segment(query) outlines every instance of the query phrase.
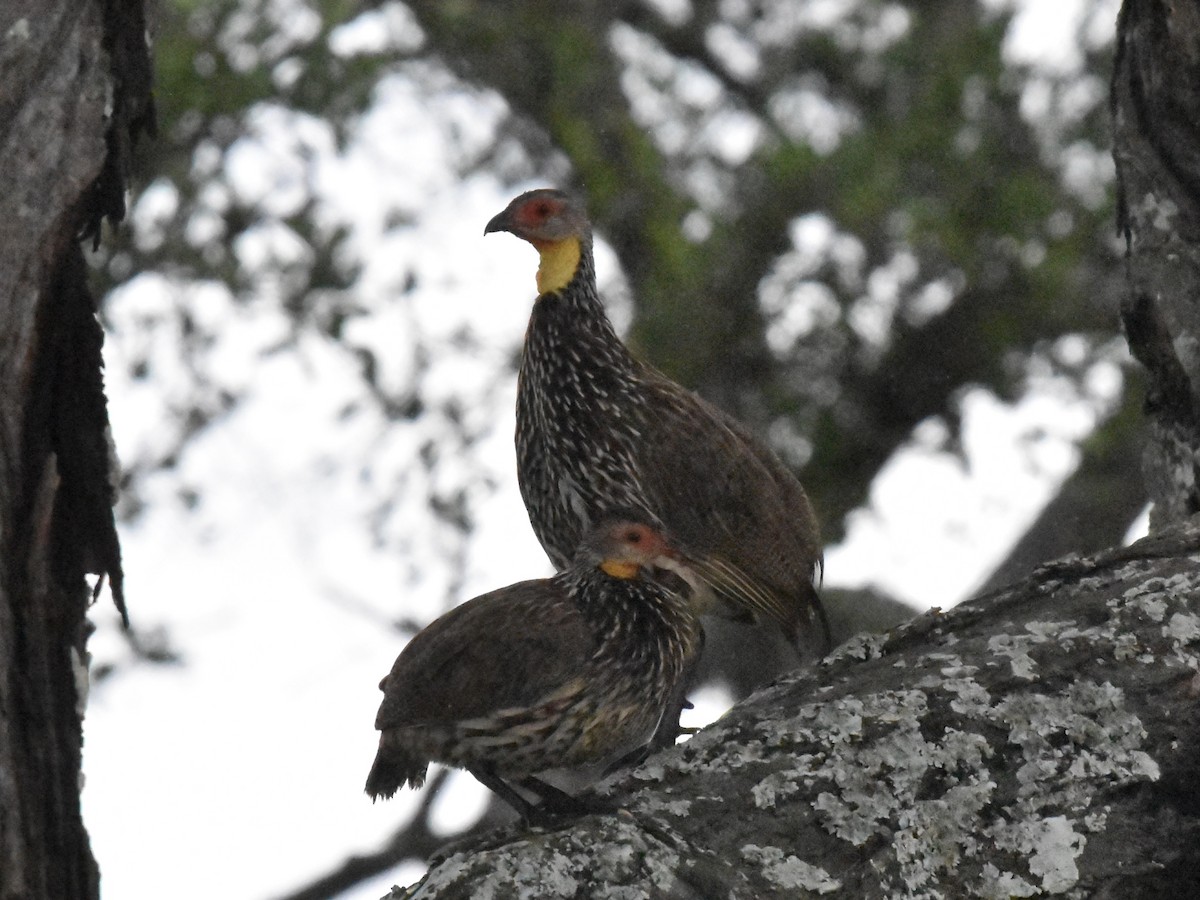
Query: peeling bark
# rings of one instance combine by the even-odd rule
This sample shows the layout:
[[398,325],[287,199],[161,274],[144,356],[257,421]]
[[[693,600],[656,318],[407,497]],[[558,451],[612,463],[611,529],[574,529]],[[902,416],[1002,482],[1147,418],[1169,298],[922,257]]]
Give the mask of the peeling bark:
[[603,786],[623,811],[527,832],[513,829],[437,861],[415,892],[394,891],[392,898],[560,897],[785,898],[830,895],[860,898],[1041,896],[1147,898],[1200,894],[1200,517],[1127,548],[1045,566],[1025,581],[943,613],[932,612],[890,633],[853,639],[816,668],[801,671],[752,697],[688,742]]
[[16,0],[0,5],[0,725],[0,898],[92,900],[98,896],[98,874],[80,814],[82,721],[88,685],[86,639],[89,596],[85,573],[107,576],[122,615],[121,567],[112,509],[113,491],[100,353],[102,337],[78,236],[97,233],[102,219],[121,216],[130,136],[145,125],[150,103],[147,81],[139,82],[133,59],[140,51],[144,74],[149,70],[140,0],[93,2]]

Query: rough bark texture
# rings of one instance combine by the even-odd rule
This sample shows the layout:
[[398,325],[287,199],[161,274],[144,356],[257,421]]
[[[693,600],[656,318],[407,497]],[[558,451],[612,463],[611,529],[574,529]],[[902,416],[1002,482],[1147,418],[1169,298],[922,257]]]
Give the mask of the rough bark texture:
[[1120,226],[1128,245],[1130,291],[1123,302],[1122,315],[1131,350],[1148,370],[1147,411],[1149,433],[1143,465],[1152,508],[1152,529],[1200,512],[1200,8],[1194,3],[1163,3],[1156,0],[1127,0],[1120,15],[1112,97],[1115,157],[1119,181]]
[[490,841],[440,859],[420,885],[420,898],[524,897],[795,898],[827,894],[856,898],[1041,896],[1146,898],[1200,896],[1200,529],[1198,518],[1124,549],[1044,567],[1024,582],[942,614],[930,613],[891,633],[851,641],[817,668],[797,673],[751,698],[686,744],[654,758],[610,787],[623,812],[585,817],[558,829],[499,832]]
[[12,0],[0,6],[0,725],[0,898],[96,898],[99,880],[79,808],[81,727],[87,687],[86,614],[89,598],[85,573],[107,575],[122,614],[120,557],[113,519],[107,427],[100,359],[101,337],[79,240],[81,234],[97,235],[102,218],[123,215],[124,178],[130,135],[149,124],[149,71],[140,1]]

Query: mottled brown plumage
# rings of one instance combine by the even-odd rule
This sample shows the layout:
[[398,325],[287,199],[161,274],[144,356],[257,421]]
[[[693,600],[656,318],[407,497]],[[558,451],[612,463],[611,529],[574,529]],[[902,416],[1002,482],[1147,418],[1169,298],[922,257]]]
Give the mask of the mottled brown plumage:
[[385,694],[375,723],[382,736],[365,788],[373,798],[390,797],[403,785],[421,786],[430,761],[468,769],[526,815],[530,810],[511,785],[527,786],[543,796],[564,796],[530,777],[549,770],[591,767],[596,773],[649,741],[690,660],[700,650],[700,630],[687,598],[689,572],[659,532],[640,521],[608,518],[584,538],[571,564],[553,578],[521,582],[474,598],[442,616],[410,640],[379,687]]
[[613,330],[598,296],[593,263],[591,227],[581,201],[561,191],[543,189],[524,193],[488,223],[485,232],[506,231],[530,242],[540,253],[537,296],[529,322],[519,376],[516,438],[520,487],[534,531],[556,567],[566,567],[588,526],[613,508],[640,509],[667,530],[708,588],[697,593],[698,605],[738,618],[773,619],[792,642],[828,649],[828,628],[814,584],[823,561],[817,521],[801,485],[779,459],[735,419],[632,356]]

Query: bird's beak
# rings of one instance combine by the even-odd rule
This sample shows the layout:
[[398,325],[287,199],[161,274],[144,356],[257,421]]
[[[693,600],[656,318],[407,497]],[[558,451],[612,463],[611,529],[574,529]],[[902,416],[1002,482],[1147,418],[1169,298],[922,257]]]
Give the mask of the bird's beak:
[[492,218],[485,227],[484,235],[495,232],[511,232],[511,228],[507,209]]

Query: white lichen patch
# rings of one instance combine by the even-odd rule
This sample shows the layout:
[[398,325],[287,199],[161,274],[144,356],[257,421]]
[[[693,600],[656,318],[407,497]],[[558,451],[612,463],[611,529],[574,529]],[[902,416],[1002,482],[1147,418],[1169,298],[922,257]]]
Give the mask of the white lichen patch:
[[1029,649],[1040,641],[1031,635],[1014,635],[1005,633],[993,636],[988,641],[988,649],[993,655],[1008,658],[1013,676],[1031,681],[1035,679],[1037,666],[1035,661],[1029,654]]
[[1139,646],[1139,641],[1137,635],[1132,633],[1117,634],[1113,640],[1113,657],[1119,661],[1126,661],[1138,658]]
[[1177,612],[1173,614],[1162,630],[1164,636],[1171,639],[1177,648],[1200,641],[1200,617],[1194,614]]
[[1083,817],[1083,825],[1086,831],[1093,833],[1098,833],[1103,831],[1107,825],[1110,807],[1106,805],[1102,808]]
[[[591,872],[586,873],[584,884],[588,889],[588,895],[598,898],[603,897],[612,900],[627,897],[631,900],[637,900],[639,895],[637,886],[624,884],[632,871],[641,870],[641,861],[645,858],[644,851],[628,844],[612,842],[593,848]],[[668,887],[674,882],[674,875],[659,861],[654,867],[646,866],[652,879],[660,882],[659,887]]]
[[[1200,597],[1200,569],[1179,572],[1166,577],[1153,577],[1128,589],[1119,601],[1109,601],[1110,608],[1123,603],[1127,609],[1156,623],[1168,622],[1162,633],[1174,641],[1177,658],[1184,655],[1179,652],[1184,644],[1195,642],[1200,635],[1189,623],[1200,621],[1189,609],[1195,608]],[[1167,621],[1173,607],[1177,609],[1174,615],[1184,617],[1176,621]],[[1138,619],[1133,618],[1128,623],[1131,629],[1137,626]],[[1193,662],[1184,658],[1185,665]]]
[[1118,622],[1110,620],[1105,624],[1081,629],[1074,621],[1035,621],[1024,624],[1025,634],[1006,633],[995,635],[988,640],[988,648],[993,655],[1008,659],[1013,676],[1030,681],[1036,680],[1038,673],[1037,661],[1033,658],[1030,651],[1038,645],[1056,645],[1064,650],[1070,650],[1081,644],[1093,645],[1103,642],[1115,642],[1118,632]]
[[[890,692],[863,697],[862,719],[874,727],[883,724],[892,726],[867,743],[830,745],[824,760],[809,773],[811,777],[828,779],[833,789],[819,793],[814,805],[822,814],[822,825],[832,833],[858,846],[875,834],[890,835],[896,823],[926,801],[955,807],[950,812],[951,821],[963,821],[980,811],[989,788],[963,793],[947,793],[931,798],[922,796],[928,774],[933,770],[950,772],[982,770],[982,757],[988,752],[984,738],[950,730],[937,742],[926,740],[919,728],[920,715],[913,712],[925,707],[926,697],[919,692]],[[900,710],[909,710],[909,716],[900,715]]]
[[[1035,798],[1039,807],[1054,806],[1082,812],[1090,805],[1091,786],[1086,780],[1077,784],[1079,775],[1114,780],[1119,783],[1158,778],[1157,767],[1139,747],[1147,735],[1138,717],[1125,709],[1123,692],[1109,683],[1078,682],[1056,695],[1030,694],[1013,697],[999,702],[992,715],[993,720],[1009,727],[1009,744],[1021,747],[1027,763],[1017,772],[1027,794]],[[1064,781],[1067,789],[1074,788],[1086,792],[1086,796],[1073,796],[1068,792],[1055,794],[1046,782],[1047,776]],[[1077,764],[1086,767],[1086,772],[1071,773],[1071,767]],[[1072,774],[1069,779],[1059,779],[1063,773]]]
[[952,786],[938,798],[915,801],[910,809],[900,810],[898,821],[901,826],[894,834],[893,848],[901,880],[908,891],[915,892],[936,880],[942,873],[952,871],[963,858],[975,855],[980,850],[974,834],[979,813],[990,800],[996,785],[990,781],[970,781]]
[[493,869],[498,882],[487,881],[480,885],[476,894],[477,900],[504,900],[513,896],[513,889],[519,892],[523,888],[536,889],[539,896],[574,897],[580,888],[580,881],[571,873],[576,863],[562,852],[553,851],[545,854],[527,855],[506,854],[500,851],[493,854]]
[[[665,895],[676,885],[677,879],[674,868],[678,865],[678,860],[670,857],[660,857],[656,855],[646,856],[643,861],[649,876],[650,884]],[[642,892],[632,894],[633,900],[640,900],[645,897],[645,892],[641,890],[640,886],[632,886],[633,890]]]
[[508,900],[513,897],[566,898],[586,896],[600,900],[642,900],[648,884],[665,897],[679,890],[677,874],[683,864],[677,852],[646,833],[634,816],[619,816],[606,820],[599,830],[584,828],[542,834],[494,848],[464,852],[450,857],[433,869],[412,896],[429,900],[448,894],[461,896],[462,885],[470,885],[473,897],[479,900]]
[[[898,896],[938,896],[935,887],[949,872],[959,877],[963,863],[1000,847],[1026,859],[1026,869],[1005,873],[994,867],[983,872],[976,885],[981,896],[1026,896],[1045,891],[1062,892],[1079,879],[1075,860],[1087,842],[1083,834],[1104,827],[1104,811],[1091,808],[1099,788],[1159,778],[1159,767],[1141,747],[1147,735],[1138,717],[1126,709],[1122,692],[1109,683],[1078,682],[1056,694],[1022,694],[996,700],[974,677],[974,670],[947,660],[941,691],[888,691],[804,707],[788,719],[759,723],[763,747],[813,745],[816,752],[802,754],[795,765],[766,775],[751,790],[757,808],[772,808],[814,783],[828,782],[812,804],[825,830],[859,847],[875,836],[886,838],[893,862],[878,861],[884,887]],[[988,767],[997,750],[984,734],[970,729],[971,720],[1005,734],[1004,744],[1020,753],[1017,798],[995,810],[996,781]],[[947,728],[935,738],[921,728],[936,700],[967,720],[962,729]],[[1027,637],[1031,643],[1079,637],[1080,631],[1068,622]],[[979,830],[986,808],[989,827]]]
[[8,41],[17,41],[24,42],[29,40],[32,32],[28,18],[21,17],[5,32],[5,39]]
[[1051,894],[1061,893],[1075,885],[1080,875],[1075,861],[1082,851],[1087,839],[1074,831],[1068,819],[1062,816],[1054,816],[1034,824],[1022,834],[1022,845],[1017,849],[1029,854],[1029,868],[1032,875],[1040,876],[1042,889]]
[[1075,621],[1033,621],[1026,623],[1025,630],[1036,638],[1040,638],[1040,643],[1067,633],[1073,636],[1079,633]]
[[[908,703],[916,703],[923,713],[923,694],[918,691],[888,693],[864,698],[839,698],[820,703],[805,704],[791,717],[764,721],[756,725],[763,749],[808,744],[823,746],[846,744],[857,740],[862,734],[864,715],[885,715],[891,717],[901,717],[914,714],[915,708],[903,712]],[[887,696],[887,700],[875,706],[875,698]]]
[[681,818],[690,815],[693,800],[687,799],[678,799],[668,800],[652,794],[640,800],[638,807],[639,812],[646,813],[664,813],[670,816]]
[[867,661],[881,658],[883,649],[889,639],[889,635],[882,633],[860,633],[843,643],[823,660],[823,664],[828,665],[848,659]]
[[1200,583],[1200,573],[1194,572],[1180,572],[1170,576],[1166,579],[1163,587],[1167,594],[1181,594],[1194,593]]
[[741,848],[741,856],[748,862],[759,865],[764,879],[781,889],[790,891],[803,890],[820,894],[833,893],[841,888],[841,882],[819,867],[806,862],[793,855],[785,855],[784,851],[776,847],[747,844]]
[[[761,741],[748,740],[740,744],[733,744],[732,748],[728,745],[699,746],[695,755],[685,753],[682,758],[672,758],[669,765],[672,770],[689,773],[703,773],[726,772],[762,762],[766,759],[766,749]],[[688,742],[689,747],[697,741],[701,733]]]
[[[639,766],[631,773],[633,778],[641,781],[656,782],[661,782],[665,774],[665,768],[661,762],[648,762]],[[610,777],[600,784],[604,786],[615,780],[615,777]]]
[[1138,585],[1126,591],[1120,599],[1115,598],[1108,601],[1107,605],[1113,609],[1126,605],[1133,605],[1153,622],[1162,622],[1168,608],[1168,603],[1160,594],[1153,592],[1144,585]]
[[1200,670],[1200,660],[1192,648],[1200,639],[1200,617],[1190,612],[1175,612],[1161,628],[1162,635],[1171,641],[1171,653],[1169,657],[1174,664],[1193,670]]
[[[662,782],[669,771],[687,774],[721,771],[740,767],[764,760],[764,749],[761,742],[752,740],[737,741],[733,738],[731,725],[721,725],[707,727],[691,738],[673,752],[661,756],[657,755],[633,771],[632,776],[639,781]],[[614,776],[613,781],[622,776]]]
[[983,867],[981,883],[978,888],[978,896],[984,900],[1009,900],[1013,898],[1031,897],[1041,892],[1038,888],[1016,874],[1002,871],[992,863],[986,863]]
[[420,898],[434,898],[441,887],[454,885],[460,878],[469,877],[470,867],[467,863],[469,855],[465,853],[456,853],[443,861],[435,868],[430,871],[424,880],[412,895],[413,900]]
[[973,716],[984,716],[990,706],[992,698],[988,690],[970,675],[961,675],[946,680],[940,685],[940,689],[954,696],[950,703],[951,709],[958,714]]
[[796,759],[796,765],[773,773],[760,781],[751,790],[752,798],[757,808],[764,809],[774,808],[779,800],[785,799],[812,785],[816,780],[814,774],[819,771],[824,756],[805,754]]

